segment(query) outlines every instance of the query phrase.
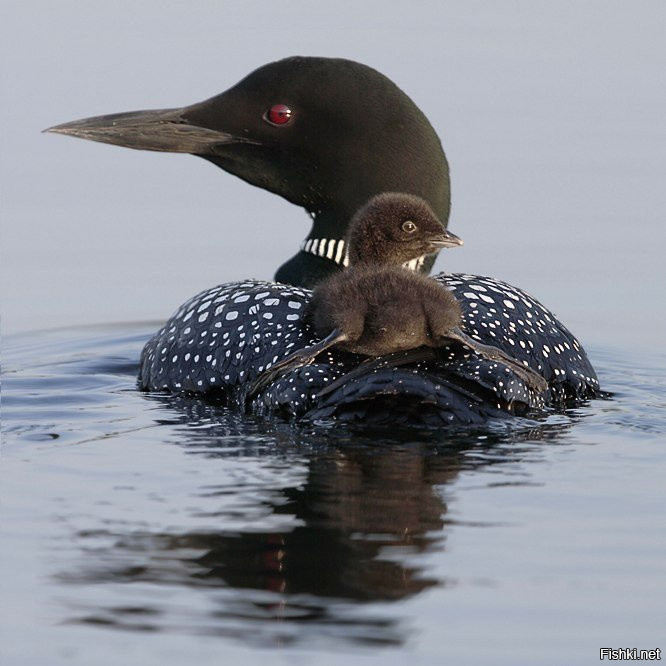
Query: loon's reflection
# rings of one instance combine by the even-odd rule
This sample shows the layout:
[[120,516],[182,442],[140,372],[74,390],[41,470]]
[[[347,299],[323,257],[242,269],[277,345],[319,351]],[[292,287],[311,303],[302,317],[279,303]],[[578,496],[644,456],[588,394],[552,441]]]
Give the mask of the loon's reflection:
[[[188,621],[189,631],[235,637],[256,642],[298,641],[304,634],[295,628],[307,625],[309,641],[315,632],[337,640],[393,644],[403,642],[406,630],[399,610],[379,612],[365,602],[401,601],[434,586],[448,583],[427,570],[422,554],[445,549],[447,505],[443,499],[445,487],[464,470],[521,455],[517,441],[501,454],[466,456],[470,449],[481,444],[472,432],[441,442],[441,434],[366,435],[337,429],[298,428],[285,424],[260,424],[199,403],[164,398],[168,406],[179,411],[169,423],[177,423],[185,436],[180,443],[198,454],[214,456],[277,455],[298,451],[299,460],[307,459],[307,470],[297,483],[261,500],[264,510],[294,527],[272,530],[255,529],[248,509],[247,529],[239,531],[164,533],[112,530],[113,548],[86,558],[76,575],[65,576],[71,583],[138,583],[198,590],[207,597],[207,609],[198,622]],[[76,620],[127,629],[172,629],[175,621],[167,607],[143,605],[132,608],[97,605],[92,612],[77,615]],[[557,436],[558,428],[526,433],[531,438]],[[218,490],[223,504],[231,491],[226,485]],[[204,491],[209,498],[217,490],[208,486]],[[88,535],[80,534],[83,549]]]
[[284,489],[282,498],[272,507],[275,514],[290,514],[302,524],[285,533],[247,533],[236,535],[203,535],[188,537],[199,547],[205,544],[208,552],[197,560],[206,571],[197,575],[208,580],[217,579],[231,586],[267,589],[280,592],[371,601],[403,598],[437,583],[434,579],[423,576],[419,570],[400,561],[382,559],[379,552],[400,546],[402,555],[421,552],[439,540],[446,506],[433,490],[433,485],[446,483],[455,472],[450,468],[453,461],[425,458],[412,451],[363,452],[339,450],[311,457],[307,478],[302,487]]

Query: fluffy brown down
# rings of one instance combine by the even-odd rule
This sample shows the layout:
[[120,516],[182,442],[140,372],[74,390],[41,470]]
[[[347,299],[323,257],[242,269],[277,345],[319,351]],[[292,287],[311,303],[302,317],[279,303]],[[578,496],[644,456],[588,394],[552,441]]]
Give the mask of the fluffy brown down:
[[324,337],[336,328],[348,337],[339,347],[348,351],[373,356],[377,356],[421,346],[438,347],[452,328],[461,325],[461,310],[454,296],[440,284],[425,276],[394,266],[372,267],[358,266],[333,277],[315,289],[310,307],[310,316],[317,333]]

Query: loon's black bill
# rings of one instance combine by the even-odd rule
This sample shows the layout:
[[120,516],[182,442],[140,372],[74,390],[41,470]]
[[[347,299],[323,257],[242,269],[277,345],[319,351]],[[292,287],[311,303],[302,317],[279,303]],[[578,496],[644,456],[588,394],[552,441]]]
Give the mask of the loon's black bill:
[[462,239],[449,231],[428,238],[428,243],[437,249],[442,248],[462,246],[464,244]]
[[49,128],[43,131],[62,134],[104,143],[142,150],[210,155],[216,154],[216,147],[232,143],[254,143],[253,141],[223,132],[189,124],[184,115],[188,108],[149,110],[115,114],[93,117],[66,123]]

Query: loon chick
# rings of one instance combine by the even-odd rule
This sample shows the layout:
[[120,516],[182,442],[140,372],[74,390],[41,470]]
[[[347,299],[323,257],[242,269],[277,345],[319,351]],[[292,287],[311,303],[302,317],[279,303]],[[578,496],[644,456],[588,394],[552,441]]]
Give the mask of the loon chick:
[[349,269],[328,278],[316,287],[306,313],[306,321],[311,322],[321,342],[296,352],[260,375],[250,388],[250,396],[285,372],[312,363],[319,354],[333,346],[349,352],[374,357],[425,347],[437,348],[459,342],[486,358],[501,361],[531,387],[540,392],[548,387],[543,378],[496,347],[482,344],[472,339],[461,330],[462,316],[458,303],[450,291],[432,279],[404,269],[403,264],[416,257],[435,252],[441,248],[462,245],[462,240],[447,231],[426,202],[417,196],[401,193],[384,193],[374,197],[354,215],[350,224],[348,241]]
[[[225,92],[204,102],[176,109],[124,113],[71,122],[50,129],[54,132],[139,149],[196,154],[256,186],[277,194],[305,209],[312,218],[312,228],[300,251],[277,271],[279,284],[252,280],[214,286],[185,302],[145,346],[141,358],[139,384],[142,389],[186,393],[235,402],[253,379],[297,349],[318,342],[315,332],[301,320],[312,293],[306,288],[341,270],[344,263],[346,231],[353,213],[374,195],[388,191],[407,192],[424,198],[444,224],[449,216],[449,173],[446,158],[434,129],[412,100],[386,77],[365,65],[341,59],[295,57],[264,65]],[[411,414],[422,415],[426,406],[443,423],[471,423],[524,408],[558,407],[595,396],[600,388],[594,370],[579,342],[551,312],[527,293],[495,278],[462,274],[440,274],[433,278],[453,292],[462,310],[463,328],[477,342],[496,346],[545,377],[550,388],[538,401],[508,369],[457,345],[443,357],[416,367],[388,368],[348,382],[342,389],[318,400],[319,393],[360,363],[357,356],[331,348],[310,365],[279,378],[256,398],[253,406],[292,417],[328,415],[353,418],[369,416],[372,408],[396,397],[389,409],[391,419],[409,402]],[[416,262],[421,270],[428,273],[435,255],[427,255]]]

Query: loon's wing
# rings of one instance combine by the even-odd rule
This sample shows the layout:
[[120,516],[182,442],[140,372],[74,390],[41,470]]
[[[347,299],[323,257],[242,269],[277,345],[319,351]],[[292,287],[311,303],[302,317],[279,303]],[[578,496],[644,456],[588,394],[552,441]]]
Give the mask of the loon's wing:
[[469,336],[480,343],[495,346],[520,363],[525,363],[545,379],[549,386],[549,404],[560,406],[571,400],[584,400],[599,394],[599,383],[595,372],[584,350],[579,342],[555,315],[534,298],[518,288],[493,278],[475,275],[442,273],[433,277],[452,291],[461,306],[463,317],[463,328]]
[[146,345],[141,355],[139,384],[145,390],[163,390],[173,392],[207,393],[211,391],[228,392],[254,379],[257,375],[300,348],[314,344],[319,340],[302,321],[305,308],[311,296],[311,291],[275,283],[251,280],[220,285],[202,292],[183,304]]

